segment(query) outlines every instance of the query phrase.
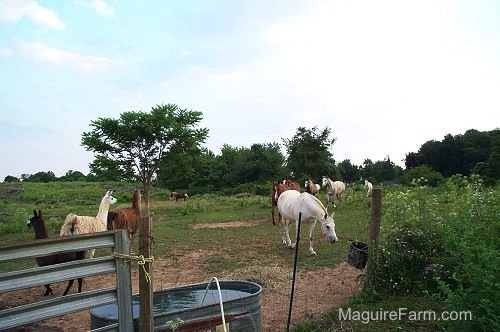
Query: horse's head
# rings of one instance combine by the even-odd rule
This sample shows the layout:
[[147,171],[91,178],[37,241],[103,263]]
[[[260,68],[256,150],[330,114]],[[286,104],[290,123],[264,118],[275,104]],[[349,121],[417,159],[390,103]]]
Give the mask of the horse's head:
[[36,225],[40,223],[44,223],[44,221],[42,217],[42,213],[41,210],[38,210],[38,215],[36,210],[33,210],[34,214],[34,216],[27,221],[27,226],[30,227],[35,227]]
[[327,212],[324,214],[324,218],[325,219],[321,220],[321,227],[323,232],[327,237],[330,243],[335,243],[338,239],[335,230],[334,213],[332,213],[330,217]]
[[327,186],[329,182],[329,178],[327,176],[323,176],[322,179],[322,186],[325,187]]

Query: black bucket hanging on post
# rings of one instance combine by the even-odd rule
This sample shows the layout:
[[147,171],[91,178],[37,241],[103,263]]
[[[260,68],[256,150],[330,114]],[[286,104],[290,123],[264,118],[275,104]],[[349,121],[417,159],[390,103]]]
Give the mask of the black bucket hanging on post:
[[350,249],[348,255],[348,263],[352,266],[358,269],[364,269],[366,266],[368,258],[368,245],[362,242],[357,241],[353,241],[351,242],[350,243]]

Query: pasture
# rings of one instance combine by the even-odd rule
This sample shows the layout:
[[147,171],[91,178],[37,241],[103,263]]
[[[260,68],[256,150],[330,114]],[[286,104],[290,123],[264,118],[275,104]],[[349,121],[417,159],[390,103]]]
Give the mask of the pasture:
[[[298,276],[292,321],[295,331],[347,331],[362,330],[368,326],[375,331],[417,330],[422,331],[442,330],[451,326],[459,330],[463,326],[490,327],[497,326],[494,301],[498,294],[498,246],[497,241],[500,192],[495,188],[484,189],[468,179],[456,177],[439,188],[429,188],[416,183],[413,188],[384,187],[380,261],[377,272],[376,287],[367,289],[357,296],[364,278],[363,273],[346,264],[350,241],[356,239],[367,243],[371,209],[362,184],[346,188],[341,209],[335,209],[336,233],[340,241],[330,244],[317,223],[314,233],[314,246],[317,256],[309,256],[307,241],[307,227],[302,228],[298,262]],[[173,199],[167,189],[154,188],[151,209],[153,220],[154,290],[208,280],[212,277],[249,280],[263,285],[262,311],[265,331],[284,331],[286,327],[294,252],[282,244],[283,228],[271,222],[271,182],[268,196],[241,194],[230,196],[208,195],[190,195],[187,201]],[[33,214],[33,209],[42,209],[50,234],[57,234],[67,214],[72,212],[84,215],[96,215],[102,194],[111,189],[117,201],[113,209],[130,207],[134,185],[119,183],[57,183],[46,184],[34,183],[0,184],[0,240],[2,245],[32,240],[35,234],[26,228],[26,222]],[[395,309],[402,307],[418,310],[474,310],[476,320],[469,325],[459,322],[445,324],[433,321],[394,321],[373,322],[368,325],[358,321],[340,322],[334,308],[348,305],[357,310]],[[43,299],[43,286],[27,294],[0,294],[0,309],[16,301],[26,301],[33,298]],[[90,319],[87,312],[47,323],[46,329],[69,321],[84,323]],[[0,266],[3,271],[35,266],[35,261],[23,261]],[[108,280],[84,281],[83,291]],[[325,192],[315,196],[325,204]],[[133,282],[133,290],[137,293],[137,282]],[[473,284],[475,291],[471,293],[468,286]],[[60,294],[65,284],[60,283],[59,289]],[[105,254],[97,249],[96,256]],[[296,236],[292,226],[290,236]]]
[[[277,321],[265,323],[269,329],[283,330],[286,325],[287,304],[291,283],[291,272],[295,252],[282,244],[283,229],[281,225],[273,225],[271,219],[271,182],[267,197],[248,194],[229,196],[210,195],[192,196],[186,201],[171,199],[168,189],[154,188],[151,207],[154,240],[153,251],[155,258],[154,271],[155,289],[160,289],[168,286],[207,281],[213,276],[222,278],[245,279],[260,283],[264,288],[264,297],[274,297],[273,303],[263,303],[270,308],[263,313],[264,319]],[[0,185],[0,200],[3,208],[0,225],[0,240],[3,245],[32,240],[35,234],[26,227],[26,222],[33,213],[33,209],[42,209],[50,235],[56,236],[67,214],[71,212],[83,215],[96,215],[102,195],[108,190],[113,190],[113,195],[118,201],[109,210],[130,207],[134,186],[120,183],[51,183],[47,184],[33,183],[4,184]],[[356,239],[365,241],[370,212],[360,190],[348,198],[344,207],[335,213],[336,229],[339,240],[336,244],[329,243],[322,233],[319,224],[315,227],[314,244],[317,256],[309,256],[307,242],[307,227],[302,228],[302,239],[300,243],[298,270],[303,277],[308,273],[329,273],[341,263],[348,267],[334,277],[340,285],[344,278],[350,278],[353,285],[335,292],[348,294],[340,300],[345,301],[360,290],[355,278],[359,272],[344,263],[347,257],[349,240]],[[323,314],[337,302],[325,300],[326,309],[320,311],[298,307],[296,317],[301,319],[313,315]],[[4,271],[35,266],[35,261],[22,261],[0,267]],[[83,292],[98,281],[85,280]],[[317,278],[319,282],[326,284],[332,280]],[[103,251],[97,250],[95,256],[105,255]],[[0,307],[5,304],[5,297],[3,293]],[[276,302],[278,297],[282,302],[279,306]],[[303,291],[304,298],[311,297]],[[290,236],[295,237],[294,227]],[[137,251],[138,241],[133,242]],[[31,292],[43,292],[41,288]],[[325,289],[317,289],[321,293],[325,293]],[[279,297],[272,292],[280,292]],[[318,196],[324,203],[324,197]]]

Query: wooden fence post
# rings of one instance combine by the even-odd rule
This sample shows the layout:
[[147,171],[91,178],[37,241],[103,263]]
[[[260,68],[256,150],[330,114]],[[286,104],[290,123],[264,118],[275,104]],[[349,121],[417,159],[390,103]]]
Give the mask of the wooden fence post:
[[375,264],[378,252],[378,240],[380,229],[381,218],[382,210],[382,189],[378,188],[374,188],[372,192],[372,210],[370,226],[369,251],[369,256],[367,274],[367,281],[370,285],[374,282],[375,276]]
[[[153,277],[152,264],[147,262],[143,266],[139,266],[139,291],[140,311],[139,330],[142,332],[148,332],[153,331],[154,326],[153,317]],[[149,216],[141,216],[139,224],[139,255],[142,255],[146,259],[152,257],[152,218]]]

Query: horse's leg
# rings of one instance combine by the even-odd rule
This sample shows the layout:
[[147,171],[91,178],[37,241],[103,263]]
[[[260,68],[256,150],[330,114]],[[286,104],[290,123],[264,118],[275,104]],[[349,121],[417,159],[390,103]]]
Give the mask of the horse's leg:
[[276,224],[275,219],[274,213],[275,209],[275,205],[273,202],[272,205],[271,211],[272,217],[272,222],[274,226]]
[[318,222],[315,220],[309,224],[309,254],[312,255],[316,255],[316,253],[313,249],[313,244],[312,246],[313,240],[313,236],[316,222]]
[[338,194],[337,193],[337,197],[339,204],[338,208],[340,209],[341,204],[342,200],[342,193]]
[[72,285],[74,281],[73,279],[69,281],[68,282],[67,286],[63,294],[63,296],[67,295],[72,286]]
[[292,245],[289,233],[289,227],[290,223],[288,219],[283,219],[282,223],[284,228],[284,242],[287,246],[291,248]]
[[290,248],[292,249],[296,247],[298,241],[299,243],[300,241],[299,224],[299,220],[297,219],[295,223],[296,232],[295,235],[296,233],[295,241]]
[[49,294],[53,294],[53,292],[50,286],[50,284],[46,284],[44,285],[46,289],[44,296],[48,296]]

